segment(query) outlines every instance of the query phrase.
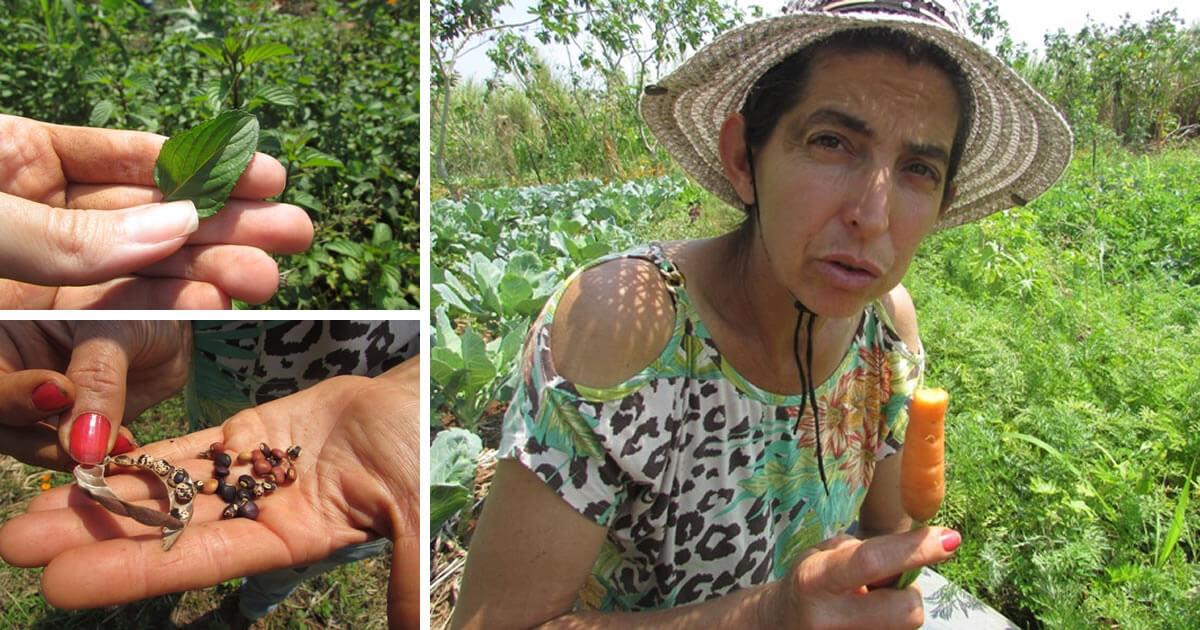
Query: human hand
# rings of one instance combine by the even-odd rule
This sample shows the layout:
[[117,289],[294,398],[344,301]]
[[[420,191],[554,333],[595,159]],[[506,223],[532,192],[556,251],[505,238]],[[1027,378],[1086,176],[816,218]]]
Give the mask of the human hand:
[[261,201],[284,190],[286,174],[279,162],[264,154],[255,154],[222,212],[200,221],[191,202],[159,203],[162,197],[153,180],[154,165],[165,137],[150,133],[54,125],[14,116],[0,115],[0,271],[0,308],[228,308],[234,298],[253,303],[265,302],[278,288],[278,267],[268,253],[302,252],[312,240],[313,227],[306,213],[297,206]]
[[892,583],[903,571],[944,561],[950,558],[962,539],[958,533],[951,529],[923,527],[906,533],[878,536],[864,541],[844,534],[825,541],[802,553],[785,579],[771,584],[773,596],[766,599],[768,623],[771,627],[816,628],[867,627],[874,628],[919,628],[924,622],[922,599],[916,585],[901,589],[877,587]]
[[[341,547],[384,535],[394,542],[388,612],[394,627],[418,627],[419,593],[419,360],[415,357],[378,378],[337,377],[290,396],[235,415],[222,426],[149,445],[131,455],[144,452],[186,468],[193,479],[209,479],[214,463],[196,456],[215,440],[240,453],[264,442],[282,447],[301,445],[297,481],[260,500],[259,518],[221,520],[222,503],[215,495],[196,496],[193,517],[170,551],[162,551],[159,530],[108,512],[73,485],[56,488],[35,498],[26,512],[0,528],[0,558],[20,567],[47,566],[42,576],[42,590],[48,602],[64,609],[100,607],[167,593],[208,586],[236,577],[317,561]],[[167,504],[163,485],[154,479],[134,474],[109,475],[108,486],[125,500],[161,511]],[[243,473],[245,464],[233,468],[231,478]]]
[[[117,452],[133,447],[130,433],[122,427],[123,419],[130,419],[179,390],[186,381],[191,348],[191,329],[187,322],[157,321],[117,321],[46,322],[0,321],[0,451],[33,465],[68,471],[78,461],[94,463],[124,440]],[[54,415],[64,419],[61,423],[45,421]]]

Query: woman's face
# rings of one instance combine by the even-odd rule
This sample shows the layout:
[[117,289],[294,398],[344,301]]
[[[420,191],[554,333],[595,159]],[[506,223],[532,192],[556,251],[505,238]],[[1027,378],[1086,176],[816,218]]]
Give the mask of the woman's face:
[[[947,199],[944,180],[958,120],[956,94],[947,75],[929,64],[912,65],[899,56],[884,52],[820,55],[813,60],[803,99],[782,116],[765,145],[755,152],[754,159],[761,232],[775,278],[817,314],[834,317],[851,316],[901,282],[920,240],[930,231]],[[747,202],[755,197],[747,181],[734,184]]]

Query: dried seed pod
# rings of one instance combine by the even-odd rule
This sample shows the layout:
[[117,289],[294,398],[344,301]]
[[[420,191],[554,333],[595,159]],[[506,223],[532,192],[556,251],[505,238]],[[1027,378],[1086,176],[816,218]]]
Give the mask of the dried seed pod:
[[186,470],[178,467],[172,474],[169,479],[170,485],[178,485],[183,484],[189,480],[189,476]]
[[227,519],[233,518],[238,515],[239,509],[236,504],[231,503],[226,505],[222,513],[222,518]]
[[233,460],[228,452],[223,452],[215,456],[214,461],[218,466],[231,467]]
[[215,494],[220,484],[219,480],[215,479],[211,479],[204,481],[200,490],[203,494],[210,495]]
[[288,448],[286,452],[288,458],[292,460],[298,459],[301,451],[301,446],[295,445]]
[[257,453],[259,451],[245,451],[238,453],[236,460],[239,464],[247,464],[252,462],[253,458],[253,453]]
[[253,520],[257,519],[259,515],[259,509],[257,505],[254,501],[250,500],[239,505],[237,511],[237,515],[241,517]]

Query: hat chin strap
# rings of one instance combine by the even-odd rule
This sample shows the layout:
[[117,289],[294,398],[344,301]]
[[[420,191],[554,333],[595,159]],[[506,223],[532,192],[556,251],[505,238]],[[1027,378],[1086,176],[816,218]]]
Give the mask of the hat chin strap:
[[[793,299],[793,305],[797,312],[797,318],[794,330],[792,349],[795,363],[800,378],[802,399],[800,411],[797,417],[796,433],[800,433],[800,419],[806,406],[811,406],[813,416],[818,470],[826,496],[831,496],[823,462],[822,444],[820,434],[820,419],[812,367],[813,341],[813,328],[817,314],[809,308],[785,285],[785,289]],[[751,148],[747,144],[747,158],[750,172],[754,201],[751,205],[758,234],[769,265],[773,267],[769,250],[762,229],[762,223],[759,209],[756,179]],[[800,342],[800,329],[807,315],[807,324],[805,350],[805,362],[801,361],[799,348]]]

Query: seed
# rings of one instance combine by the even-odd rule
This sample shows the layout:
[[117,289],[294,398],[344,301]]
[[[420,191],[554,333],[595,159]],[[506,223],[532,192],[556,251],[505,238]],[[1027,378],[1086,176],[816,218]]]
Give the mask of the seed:
[[230,469],[227,467],[217,465],[219,466],[214,466],[213,473],[214,477],[219,478],[223,478],[227,477],[230,473]]
[[264,488],[261,482],[257,482],[254,486],[252,491],[255,498],[260,498],[266,493]]
[[272,474],[275,482],[279,485],[284,484],[286,479],[286,473],[282,468],[278,467],[274,467],[272,470]]
[[188,474],[186,470],[182,469],[176,469],[172,477],[172,481],[177,485],[184,483],[188,480]]
[[251,463],[253,458],[253,454],[259,451],[243,451],[238,454],[236,459],[239,464],[244,464]]
[[224,446],[222,442],[217,441],[212,443],[209,448],[208,452],[210,457],[214,457],[224,451]]
[[239,488],[236,492],[235,498],[235,502],[239,503],[250,500],[253,496],[253,492],[251,490],[244,488]]
[[236,499],[236,488],[232,485],[220,480],[218,487],[217,493],[224,502],[231,503]]
[[243,503],[237,508],[237,515],[246,518],[253,520],[259,516],[259,509],[257,505],[254,501],[250,500]]
[[293,482],[297,479],[298,475],[297,470],[293,467],[289,467],[286,472],[286,477],[289,483]]
[[214,494],[217,490],[221,482],[216,479],[210,479],[203,482],[203,487],[202,485],[201,491],[203,494],[210,495]]
[[289,459],[296,460],[299,456],[301,451],[301,447],[297,445],[298,446],[292,446],[288,449],[286,453]]
[[272,478],[268,478],[260,482],[261,485],[265,494],[270,494],[274,492],[278,487]]
[[278,460],[282,460],[286,458],[286,454],[283,450],[276,448],[272,448],[271,453],[272,457]]
[[178,508],[171,508],[169,513],[173,518],[180,519],[182,515]]
[[267,475],[272,469],[271,465],[266,460],[260,459],[253,463],[253,470],[255,474],[260,476]]
[[264,457],[270,455],[270,447],[265,443],[260,443],[259,447],[259,451],[263,453]]
[[228,452],[222,452],[216,456],[214,460],[217,465],[225,467],[231,467],[233,459]]
[[233,518],[237,516],[239,512],[238,506],[232,503],[226,505],[222,513],[222,518],[227,519]]
[[253,488],[255,481],[253,477],[249,475],[244,474],[240,475],[237,481],[237,485],[241,488],[249,489]]

